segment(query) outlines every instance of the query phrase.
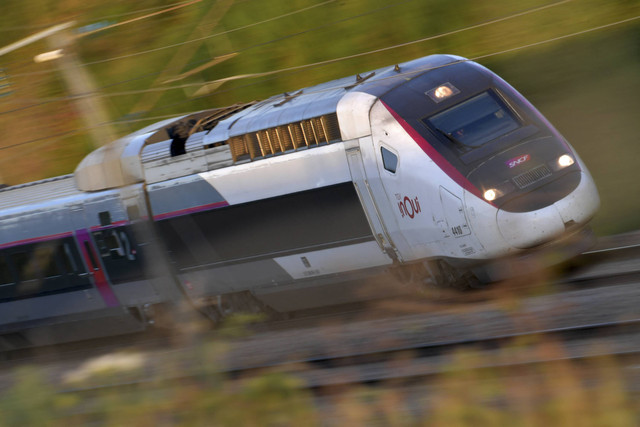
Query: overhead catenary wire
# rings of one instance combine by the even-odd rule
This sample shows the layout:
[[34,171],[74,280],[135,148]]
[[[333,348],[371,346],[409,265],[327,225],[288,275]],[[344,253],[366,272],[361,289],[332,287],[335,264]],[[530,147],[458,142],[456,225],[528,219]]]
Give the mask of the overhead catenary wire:
[[[188,0],[168,5],[151,8],[143,9],[136,11],[101,18],[98,22],[102,22],[107,19],[115,17],[129,15],[151,10],[164,9],[162,10],[128,20],[124,22],[116,23],[80,33],[75,35],[76,38],[81,38],[116,27],[135,22],[182,8],[203,1],[201,0]],[[55,70],[42,70],[40,71],[21,73],[14,73],[13,75],[17,77],[23,76],[47,74],[55,72]],[[28,64],[32,64],[34,62],[30,60],[28,61],[15,61],[12,63],[23,67]],[[40,28],[40,26],[36,26],[36,28]],[[85,27],[78,27],[81,29]],[[83,66],[86,64],[80,64]]]
[[[490,53],[482,55],[473,56],[460,61],[446,64],[440,67],[450,66],[461,62],[470,61],[474,61],[517,51],[524,49],[538,46],[596,31],[623,24],[640,19],[640,15],[633,17],[607,24],[551,38]],[[385,48],[353,55],[336,59],[337,60],[345,60],[360,56],[383,52],[395,48],[403,47],[414,42],[407,42]],[[284,69],[278,72],[290,73],[299,72],[311,66],[323,66],[336,62],[331,60],[312,64]],[[409,72],[400,73],[397,75],[408,76],[430,70],[426,68]],[[135,121],[154,120],[158,120],[173,116],[157,116],[149,118],[137,119]],[[321,89],[306,92],[306,94],[312,94],[335,89],[334,87],[329,89]],[[396,76],[385,77],[377,81],[383,81],[387,79],[395,78]],[[114,123],[127,123],[127,121],[114,121]],[[174,114],[176,116],[184,115],[189,113]],[[202,82],[199,84],[206,84],[210,82]],[[263,81],[255,83],[260,85]],[[217,79],[211,82],[218,82]],[[218,93],[221,91],[217,91],[213,93]],[[208,94],[204,96],[209,96],[212,94]],[[275,73],[267,73],[270,75]]]
[[[472,61],[514,52],[521,50],[546,44],[609,28],[631,22],[635,20],[640,19],[640,15],[632,17],[606,24],[567,34],[551,38],[490,53],[476,56],[465,59],[462,61]],[[38,138],[13,144],[8,146],[0,147],[0,150],[4,150],[49,139],[66,137],[71,135],[87,131],[91,128],[80,128],[45,137]],[[114,121],[98,125],[103,126],[117,124],[123,124],[144,121],[159,120],[174,117],[178,117],[190,114],[190,112],[162,116],[150,117],[138,119]],[[404,73],[407,75],[424,72],[429,69],[425,69]],[[451,63],[439,67],[444,67],[452,65]],[[402,43],[396,46],[403,46],[407,43]],[[321,90],[316,91],[321,93]],[[463,62],[459,61],[454,63]]]
[[[435,37],[439,37],[466,30],[460,29],[423,39],[421,39],[371,51],[325,61],[288,68],[265,73],[258,73],[252,77],[256,77],[285,72],[290,72],[316,66],[320,66],[339,61],[380,52],[432,39]],[[573,36],[619,24],[628,22],[637,19],[637,16],[631,18],[578,32],[545,41],[537,42],[533,44],[520,47],[512,48],[506,51],[484,55],[476,59],[498,54],[546,43],[564,38]],[[128,95],[142,93],[149,91],[166,90],[176,88],[182,88],[192,86],[192,84],[188,84],[165,88],[155,88],[137,91],[131,91],[102,95],[105,96]],[[488,23],[473,25],[472,27],[477,28],[478,26],[487,25]],[[210,82],[198,83],[198,85],[219,81],[215,80]],[[495,20],[488,22],[494,22],[508,18],[508,17]],[[114,121],[114,123],[127,123],[124,121]],[[152,120],[155,118],[139,119],[142,120]],[[16,110],[24,109],[28,107],[24,107]],[[517,13],[520,15],[527,12]],[[55,102],[53,100],[46,102]],[[215,93],[221,92],[217,90]],[[189,102],[193,100],[186,100]]]
[[[126,12],[121,14],[102,17],[93,20],[94,24],[81,25],[74,29],[75,38],[81,38],[116,27],[135,22],[161,14],[169,12],[201,1],[203,0],[188,0],[177,3],[139,10],[131,12]],[[109,22],[108,20],[116,17],[130,15],[157,9],[163,9],[163,10],[134,18],[124,22]],[[22,73],[14,73],[15,76],[20,76],[39,75],[52,73],[52,70],[41,70]],[[24,60],[20,61],[14,61],[5,66],[22,67],[33,64],[33,60]],[[143,31],[144,29],[138,26],[135,30],[139,31]],[[31,28],[41,28],[44,26],[36,25]],[[253,0],[244,0],[248,2]],[[0,28],[0,32],[4,31]],[[70,17],[68,20],[72,20]]]
[[[160,8],[161,10],[145,15],[128,20],[124,22],[118,23],[105,27],[103,27],[77,35],[76,37],[83,37],[101,31],[118,26],[127,24],[161,14],[165,13],[197,3],[201,2],[203,0],[188,0],[175,4],[174,4],[169,7],[164,6]],[[31,42],[31,40],[37,40],[61,30],[68,28],[76,22],[71,21],[66,23],[57,25],[2,48],[0,54],[6,53]],[[0,114],[6,114],[25,110],[30,108],[34,108],[38,106],[42,106],[57,101],[55,100],[46,100],[48,101],[33,105],[20,107],[12,110],[0,112]],[[66,97],[67,100],[75,98],[72,97]],[[13,74],[14,78],[19,74]]]
[[[388,4],[382,7],[341,19],[319,26],[255,44],[239,50],[231,54],[242,53],[254,48],[264,46],[268,44],[273,43],[322,29],[341,23],[383,11],[416,0],[403,0],[394,3]],[[0,115],[21,111],[49,104],[53,102],[57,102],[73,100],[74,96],[65,96],[63,97],[54,97],[43,100],[33,100],[34,104],[20,107],[10,110],[0,111]],[[144,78],[155,76],[162,72],[150,72],[139,76],[102,86],[97,90],[102,90],[107,88],[116,86]],[[42,71],[25,73],[15,73],[11,75],[14,77],[21,77],[54,72],[55,70]],[[194,66],[199,65],[210,60],[212,58],[205,58],[207,59],[195,61],[185,64],[185,66]],[[151,90],[148,92],[153,92],[157,90]]]
[[[466,31],[483,27],[544,10],[567,3],[573,0],[563,0],[526,10],[459,29],[396,45],[354,55],[322,61],[310,64],[305,64],[280,70],[234,76],[205,82],[192,83],[154,88],[96,94],[96,96],[104,97],[127,96],[155,92],[160,92],[177,89],[181,89],[208,84],[218,83],[246,78],[259,77],[323,65],[350,59],[423,42],[433,40]],[[238,54],[259,46],[263,46],[267,44],[327,27],[353,19],[359,18],[366,15],[388,9],[414,0],[404,0],[375,10],[334,21],[330,23],[261,43],[233,52],[231,54]],[[99,90],[136,80],[134,78],[102,86]],[[61,97],[48,100],[43,103],[71,100],[74,97]],[[27,106],[7,111],[7,113],[19,111],[34,107]],[[155,71],[136,78],[143,78],[159,74]],[[187,65],[195,65],[204,61],[197,61]],[[0,115],[6,113],[0,111]],[[205,61],[211,60],[208,57]],[[260,21],[264,23],[269,21]]]
[[187,4],[188,3],[192,3],[192,0],[184,0],[182,1],[166,5],[159,6],[142,9],[137,10],[118,14],[110,15],[92,19],[94,21],[104,21],[132,15],[139,13],[151,12],[156,10],[175,7]]
[[[177,47],[231,33],[263,24],[287,17],[338,1],[339,0],[326,0],[326,1],[289,12],[267,19],[213,34],[206,36],[156,48],[120,56],[82,63],[82,66],[87,66],[105,63],[117,60],[129,58],[154,52]],[[43,70],[41,71],[37,71],[25,73],[18,73],[14,76],[30,76],[42,74],[46,74],[52,72],[51,70]],[[202,0],[191,0],[193,1],[200,1]],[[101,30],[106,29],[107,27],[100,29]]]
[[[99,22],[131,15],[148,12],[160,9],[172,7],[182,5],[186,3],[190,3],[194,0],[184,0],[179,2],[178,2],[167,5],[152,7],[123,13],[104,16],[93,18],[92,21]],[[42,28],[46,28],[55,25],[60,22],[56,22],[52,23],[46,24],[31,25],[8,27],[4,27],[0,28],[0,32],[7,32],[28,30],[32,30]]]
[[520,12],[510,15],[459,29],[415,40],[373,50],[317,62],[263,72],[238,75],[204,82],[192,83],[156,88],[100,94],[99,96],[106,97],[139,94],[154,91],[161,91],[185,88],[248,78],[260,77],[330,64],[395,49],[434,40],[467,31],[483,27],[519,17],[570,2],[571,0],[561,0],[561,1]]
[[190,1],[177,5],[154,12],[141,16],[127,20],[127,21],[115,23],[114,24],[99,28],[76,35],[78,38],[92,35],[98,32],[100,32],[117,27],[135,22],[172,11],[181,8],[189,6],[193,4],[201,2],[203,0],[190,0]]
[[332,3],[336,2],[338,0],[326,0],[326,1],[290,12],[260,21],[210,35],[197,38],[178,43],[138,52],[111,58],[83,63],[86,66],[100,64],[146,54],[177,47],[187,44],[197,42],[242,30],[284,18]]

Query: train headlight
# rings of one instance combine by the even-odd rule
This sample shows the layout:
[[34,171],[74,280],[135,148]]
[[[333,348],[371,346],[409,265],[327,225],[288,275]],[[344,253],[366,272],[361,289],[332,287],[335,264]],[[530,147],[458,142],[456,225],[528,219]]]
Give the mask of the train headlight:
[[564,154],[559,157],[557,162],[560,168],[564,168],[573,165],[575,161],[574,161],[573,157],[567,154]]
[[433,92],[436,97],[441,99],[444,98],[451,96],[453,93],[452,89],[447,86],[442,85],[444,86],[440,86]]
[[434,102],[438,103],[456,94],[461,93],[458,89],[450,83],[446,83],[442,84],[437,87],[425,92]]
[[483,195],[485,199],[486,200],[490,202],[494,200],[498,197],[498,191],[495,189],[489,189],[485,191]]

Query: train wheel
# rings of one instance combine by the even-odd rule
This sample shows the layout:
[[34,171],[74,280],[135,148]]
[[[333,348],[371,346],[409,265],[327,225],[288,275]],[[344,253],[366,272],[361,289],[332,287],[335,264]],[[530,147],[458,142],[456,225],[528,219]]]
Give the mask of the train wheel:
[[431,269],[433,275],[437,286],[459,290],[478,289],[484,287],[485,283],[480,280],[472,271],[468,270],[454,268],[450,264],[443,260],[437,260],[435,263],[435,268]]
[[199,307],[199,311],[209,320],[213,323],[213,326],[217,326],[224,319],[225,315],[222,309],[216,304],[207,304]]
[[287,318],[287,313],[281,313],[276,311],[272,308],[264,303],[253,295],[250,291],[240,291],[242,292],[237,292],[218,296],[218,302],[217,306],[223,318],[233,314],[243,313],[248,314],[256,314],[263,315],[264,319],[275,320],[282,320]]

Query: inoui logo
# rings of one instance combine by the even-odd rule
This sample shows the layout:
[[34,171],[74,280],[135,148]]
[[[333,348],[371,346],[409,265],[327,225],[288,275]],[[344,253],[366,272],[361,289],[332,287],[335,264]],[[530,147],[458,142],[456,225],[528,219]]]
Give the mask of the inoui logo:
[[509,168],[512,168],[521,164],[531,159],[529,154],[525,154],[525,155],[518,157],[512,159],[506,162]]
[[419,202],[418,197],[411,199],[405,195],[404,199],[400,194],[396,194],[396,198],[398,199],[398,207],[402,217],[408,216],[409,218],[413,219],[417,214],[421,212],[421,208]]

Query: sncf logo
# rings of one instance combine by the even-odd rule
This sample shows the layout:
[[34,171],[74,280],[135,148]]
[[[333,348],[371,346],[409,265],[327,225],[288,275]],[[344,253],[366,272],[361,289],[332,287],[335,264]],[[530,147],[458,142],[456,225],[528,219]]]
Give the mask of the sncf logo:
[[520,157],[514,158],[506,162],[509,168],[513,168],[531,159],[529,154],[526,154],[521,156]]

